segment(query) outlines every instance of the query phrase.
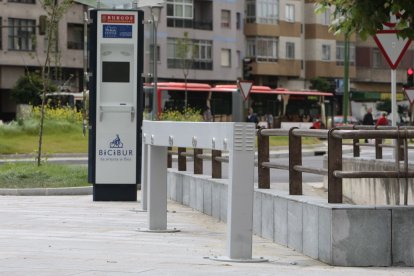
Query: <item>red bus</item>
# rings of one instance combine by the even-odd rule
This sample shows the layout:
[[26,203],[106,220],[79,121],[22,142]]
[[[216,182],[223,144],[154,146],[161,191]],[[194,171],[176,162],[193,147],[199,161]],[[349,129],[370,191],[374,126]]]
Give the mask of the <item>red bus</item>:
[[[160,114],[166,110],[178,110],[182,111],[186,106],[197,109],[201,111],[205,109],[207,101],[211,93],[211,86],[204,83],[192,83],[168,82],[157,82],[157,92],[156,90],[158,100],[157,107],[158,108],[157,113]],[[153,99],[153,91],[154,89],[153,84],[144,84],[143,93],[144,91],[144,117],[150,118],[155,115],[153,113],[154,104]]]
[[[157,84],[158,104],[158,113],[160,114],[165,110],[170,109],[181,110],[186,106],[204,111],[207,106],[211,108],[211,112],[215,121],[244,121],[248,107],[252,107],[262,121],[267,121],[269,117],[276,118],[281,122],[306,122],[312,124],[312,121],[317,119],[327,124],[327,111],[331,107],[326,108],[326,99],[332,99],[332,93],[309,90],[296,90],[294,91],[281,88],[273,89],[267,86],[252,86],[249,97],[245,102],[236,85],[217,85],[213,87],[204,83],[185,83],[166,82]],[[145,104],[144,109],[151,114],[153,105],[152,100],[153,84],[144,85]]]

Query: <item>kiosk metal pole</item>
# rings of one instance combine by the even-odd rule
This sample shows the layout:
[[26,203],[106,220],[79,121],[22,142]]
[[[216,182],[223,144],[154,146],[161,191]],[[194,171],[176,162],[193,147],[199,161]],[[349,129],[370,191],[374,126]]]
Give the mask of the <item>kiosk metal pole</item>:
[[153,47],[152,45],[153,53],[153,90],[154,88],[153,95],[153,120],[158,120],[158,104],[159,100],[158,98],[157,77],[157,69],[158,61],[157,48],[158,50],[157,43],[157,29],[160,17],[162,7],[164,7],[161,5],[150,6],[151,16],[152,25]]

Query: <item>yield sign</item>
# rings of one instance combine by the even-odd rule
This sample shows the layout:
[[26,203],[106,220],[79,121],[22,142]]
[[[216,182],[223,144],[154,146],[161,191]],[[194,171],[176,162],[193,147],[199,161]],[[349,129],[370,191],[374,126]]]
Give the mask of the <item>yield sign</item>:
[[250,92],[253,85],[253,82],[251,81],[240,80],[239,83],[239,87],[242,94],[245,100],[248,98]]
[[408,38],[402,39],[397,36],[398,30],[383,30],[378,32],[374,37],[374,39],[387,61],[391,68],[394,70],[398,67],[398,65],[409,46],[412,40]]
[[410,103],[412,104],[414,100],[414,87],[409,87],[411,88],[404,88],[404,91]]

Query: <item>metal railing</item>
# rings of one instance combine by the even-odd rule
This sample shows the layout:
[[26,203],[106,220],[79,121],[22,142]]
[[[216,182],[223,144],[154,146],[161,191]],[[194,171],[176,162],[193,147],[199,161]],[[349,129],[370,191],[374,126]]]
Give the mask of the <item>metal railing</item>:
[[[256,164],[258,172],[258,189],[270,189],[270,169],[289,170],[289,195],[303,195],[302,186],[303,182],[302,173],[308,173],[327,176],[328,188],[328,203],[343,203],[342,182],[344,178],[405,178],[404,204],[407,205],[408,189],[408,178],[414,178],[414,171],[409,171],[408,162],[408,149],[414,148],[408,145],[408,139],[414,138],[414,127],[383,127],[356,126],[336,128],[329,130],[301,129],[297,128],[285,129],[262,129],[257,132],[257,141],[258,151]],[[388,147],[394,148],[395,171],[343,171],[342,145],[352,145],[353,157],[360,157],[361,147],[375,147],[375,156],[378,160],[383,158],[383,148]],[[174,152],[169,147],[168,158],[168,167],[172,168],[172,154],[178,154],[178,171],[187,171],[186,159],[191,156],[194,161],[194,174],[203,174],[203,160],[211,160],[212,178],[222,178],[221,162],[228,162],[228,157],[222,156],[222,152],[218,150],[212,150],[210,154],[203,153],[203,149],[195,149],[191,152],[186,152],[186,148],[178,148],[178,153]],[[302,161],[302,137],[313,137],[327,139],[328,143],[327,152],[328,164],[327,168],[322,168],[303,166]],[[288,149],[289,161],[287,165],[275,162],[270,162],[270,151],[269,140],[270,136],[287,136],[289,143]],[[359,143],[359,139],[374,139],[376,143]],[[384,143],[384,139],[391,139],[396,141],[393,145]],[[352,143],[347,143],[343,140],[352,140]],[[404,162],[402,169],[400,160]]]
[[[407,178],[414,178],[414,172],[408,170],[408,139],[414,138],[414,128],[410,127],[403,128],[389,127],[375,129],[364,128],[358,129],[352,128],[348,128],[325,130],[306,130],[295,128],[289,130],[279,129],[263,129],[258,132],[258,167],[259,177],[258,184],[259,188],[270,188],[270,169],[281,169],[289,171],[289,193],[292,195],[302,195],[302,173],[309,173],[327,176],[328,188],[328,203],[342,203],[343,198],[342,187],[342,180],[345,178],[405,178],[404,204],[407,205],[408,189],[408,183]],[[354,157],[359,156],[361,146],[371,146],[368,144],[363,144],[359,143],[359,139],[375,139],[376,155],[377,158],[382,158],[382,148],[390,146],[395,148],[395,170],[389,171],[343,171],[343,155],[342,148],[344,139],[351,139],[353,142]],[[302,165],[302,137],[314,137],[328,139],[328,147],[327,151],[328,161],[328,168],[322,168],[306,167]],[[269,162],[269,152],[268,141],[270,136],[289,136],[289,165],[279,164],[275,162]],[[392,139],[396,141],[395,146],[383,144],[383,139]],[[404,167],[401,171],[400,160],[404,160]]]
[[222,168],[221,163],[228,163],[229,161],[228,156],[222,156],[222,151],[218,150],[211,150],[211,153],[203,153],[203,149],[194,148],[192,152],[187,152],[185,148],[177,148],[177,152],[173,151],[171,147],[168,148],[168,158],[167,167],[172,169],[172,155],[176,155],[178,156],[177,160],[178,164],[178,171],[187,171],[187,157],[192,157],[194,166],[193,168],[194,174],[203,174],[203,160],[207,160],[211,161],[211,177],[217,179],[222,178]]

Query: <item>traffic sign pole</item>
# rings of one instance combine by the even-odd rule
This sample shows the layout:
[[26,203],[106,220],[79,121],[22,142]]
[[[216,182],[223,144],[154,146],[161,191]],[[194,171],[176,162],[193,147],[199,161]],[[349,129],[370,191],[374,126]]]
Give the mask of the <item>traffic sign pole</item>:
[[[391,68],[391,100],[392,126],[397,126],[397,116],[396,91],[396,69],[401,60],[411,43],[411,39],[407,38],[403,39],[398,37],[398,30],[392,29],[385,29],[381,31],[378,31],[374,38],[375,41]],[[393,18],[390,23],[392,23],[386,27],[392,28],[395,26]],[[395,157],[397,153],[394,147],[393,157]],[[395,140],[392,141],[395,146]]]
[[392,122],[392,126],[396,126],[397,112],[398,112],[396,102],[396,71],[397,70],[393,69],[391,71],[391,104]]

